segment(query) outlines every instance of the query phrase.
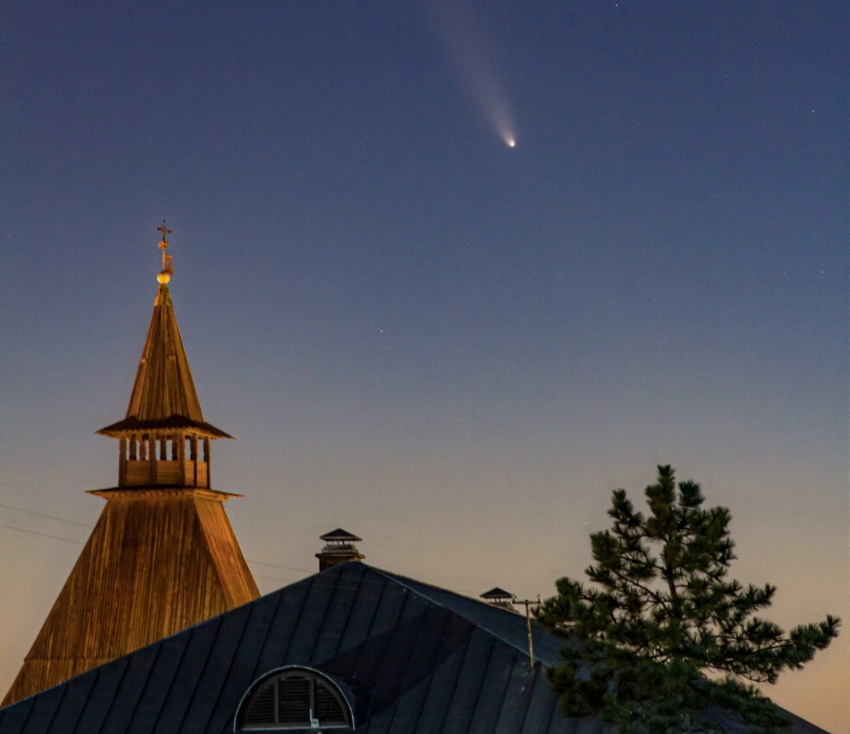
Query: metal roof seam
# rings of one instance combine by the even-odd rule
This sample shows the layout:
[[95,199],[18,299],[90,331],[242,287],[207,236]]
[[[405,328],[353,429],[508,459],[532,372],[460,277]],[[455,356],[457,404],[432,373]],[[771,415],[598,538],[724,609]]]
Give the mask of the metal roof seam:
[[168,646],[178,640],[183,640],[180,650],[170,676],[170,684],[165,688],[165,693],[161,700],[156,717],[154,720],[154,730],[158,729],[158,725],[165,707],[165,703],[174,680],[182,664],[189,646],[190,635],[183,636],[182,634],[178,634],[165,639],[157,643],[161,648],[161,653],[164,657],[168,650]]
[[[284,595],[280,589],[274,594],[277,594],[277,601],[274,612],[271,617],[272,622],[268,624],[264,638],[263,644],[259,646],[259,653],[255,660],[250,679],[254,680],[259,676],[260,672],[258,669],[262,658],[262,652],[266,647],[269,636],[274,628],[274,620],[277,620],[280,612],[280,608],[283,603]],[[257,602],[251,602],[251,604],[255,604],[261,600],[257,600]]]
[[128,733],[132,729],[132,725],[137,715],[140,702],[144,697],[149,685],[152,673],[155,668],[164,646],[160,640],[155,647],[155,653],[146,676],[138,697],[129,718],[129,722],[127,728]]
[[[231,635],[228,641],[233,640],[232,645],[232,651],[229,655],[230,660],[224,673],[219,672],[215,674],[221,676],[221,682],[214,694],[207,697],[213,699],[213,704],[209,709],[203,729],[207,731],[216,711],[216,703],[221,700],[223,689],[229,677],[230,672],[236,659],[250,621],[252,615],[253,607],[248,608],[244,605],[234,610],[234,615],[227,615],[223,617],[224,621],[228,619],[237,619],[239,615],[235,613],[241,610],[244,614],[237,639],[235,641]],[[199,678],[199,687],[202,681]]]

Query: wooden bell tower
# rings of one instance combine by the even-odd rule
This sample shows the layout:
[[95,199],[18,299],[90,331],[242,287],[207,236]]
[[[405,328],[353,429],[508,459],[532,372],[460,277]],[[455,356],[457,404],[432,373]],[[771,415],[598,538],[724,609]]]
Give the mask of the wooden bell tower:
[[232,437],[204,420],[172,305],[168,284],[174,271],[166,237],[171,231],[161,225],[162,267],[150,325],[125,418],[96,432],[119,440],[118,486],[89,492],[105,499],[107,504],[2,705],[7,705],[260,596],[224,509],[224,502],[239,495],[212,490],[210,453],[211,441]]
[[173,270],[173,259],[167,254],[168,244],[165,237],[171,232],[164,224],[158,229],[162,232],[163,270],[156,276],[160,284],[154,303],[154,310],[126,415],[122,420],[96,432],[119,440],[119,487],[211,487],[210,450],[212,440],[233,437],[205,422],[181,338],[168,286]]

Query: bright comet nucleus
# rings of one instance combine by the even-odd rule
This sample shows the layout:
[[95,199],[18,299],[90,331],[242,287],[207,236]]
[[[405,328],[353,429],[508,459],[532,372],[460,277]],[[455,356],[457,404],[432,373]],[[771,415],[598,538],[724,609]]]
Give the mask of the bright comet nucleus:
[[514,148],[516,144],[513,118],[507,93],[491,61],[492,52],[472,13],[455,0],[423,0],[424,4],[431,10],[447,45],[447,49],[463,81],[468,87],[475,101],[494,130],[508,147]]

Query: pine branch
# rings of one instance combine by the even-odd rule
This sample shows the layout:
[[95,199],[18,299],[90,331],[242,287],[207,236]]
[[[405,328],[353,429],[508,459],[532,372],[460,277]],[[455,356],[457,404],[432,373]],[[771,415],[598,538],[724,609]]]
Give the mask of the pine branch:
[[[613,520],[612,529],[591,535],[591,551],[596,564],[585,569],[589,579],[601,588],[587,587],[564,577],[557,582],[558,595],[541,604],[538,615],[540,622],[561,634],[569,633],[578,644],[562,649],[563,665],[546,673],[561,698],[563,712],[580,717],[595,713],[618,726],[621,734],[663,734],[688,731],[710,732],[723,729],[709,713],[715,706],[764,734],[784,724],[778,710],[749,683],[774,682],[783,670],[800,668],[836,637],[840,621],[830,615],[822,622],[795,627],[787,634],[773,623],[754,616],[757,611],[770,606],[776,589],[768,584],[758,587],[725,580],[736,547],[727,530],[732,517],[727,508],[702,509],[704,498],[698,483],[676,481],[671,466],[658,466],[658,482],[645,488],[649,514],[636,513],[624,490],[615,490],[608,514]],[[703,672],[726,674],[724,680],[708,680]]]

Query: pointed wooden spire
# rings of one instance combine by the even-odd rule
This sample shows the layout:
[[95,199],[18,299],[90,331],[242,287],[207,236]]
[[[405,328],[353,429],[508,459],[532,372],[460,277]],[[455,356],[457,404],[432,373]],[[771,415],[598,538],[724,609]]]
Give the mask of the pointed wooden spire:
[[198,435],[215,439],[232,437],[223,431],[205,422],[184,348],[167,283],[173,273],[173,260],[165,251],[168,247],[165,237],[170,231],[162,223],[163,238],[159,245],[163,252],[163,271],[157,276],[160,283],[154,303],[153,313],[125,419],[101,429],[96,433],[117,438],[125,437],[130,433],[171,429],[194,429]]
[[237,495],[212,490],[210,468],[210,439],[231,437],[205,422],[184,351],[167,284],[173,269],[165,238],[170,231],[162,224],[163,265],[154,311],[125,419],[97,432],[120,440],[118,487],[90,492],[107,500],[100,518],[2,705],[7,705],[260,596],[224,509],[224,502]]
[[187,429],[194,428],[199,435],[215,439],[233,437],[205,421],[179,330],[168,286],[160,283],[154,304],[154,310],[130,399],[125,419],[100,429],[98,434],[119,438],[133,432],[179,428]]

